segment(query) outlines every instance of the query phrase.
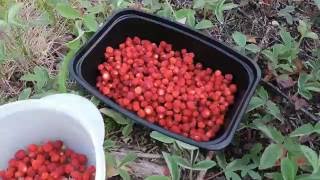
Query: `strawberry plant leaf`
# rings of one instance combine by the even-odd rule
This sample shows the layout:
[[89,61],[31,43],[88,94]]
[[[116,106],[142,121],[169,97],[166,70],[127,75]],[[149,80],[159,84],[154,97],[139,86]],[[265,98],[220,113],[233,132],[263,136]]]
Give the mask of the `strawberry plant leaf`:
[[83,22],[87,29],[91,31],[92,32],[93,32],[97,31],[98,27],[98,22],[97,24],[96,18],[94,14],[88,14],[83,17]]
[[294,161],[291,160],[287,158],[286,158],[281,161],[281,173],[283,177],[284,180],[295,180],[297,172],[297,167]]
[[196,150],[199,148],[194,146],[193,146],[183,142],[176,140],[175,140],[179,147],[180,147],[184,149],[192,150]]
[[314,1],[317,6],[319,10],[320,8],[320,0],[314,0]]
[[169,154],[165,152],[162,152],[164,158],[169,169],[172,179],[173,180],[180,180],[180,170],[177,163],[176,162],[173,157]]
[[129,173],[125,170],[123,169],[119,169],[119,174],[123,180],[131,180]]
[[254,97],[250,100],[247,110],[247,112],[249,112],[260,107],[264,106],[266,103],[266,101],[258,97]]
[[41,67],[37,66],[33,69],[33,73],[29,73],[22,76],[21,79],[21,80],[34,82],[36,86],[36,90],[39,91],[46,85],[49,79],[49,76],[47,70]]
[[201,30],[202,29],[206,29],[214,27],[213,26],[212,22],[209,20],[204,19],[202,20],[197,24],[196,23],[195,29]]
[[159,0],[143,0],[142,3],[145,7],[147,7],[153,12],[157,11],[157,10],[161,9],[161,3],[160,5]]
[[156,131],[152,131],[150,134],[150,138],[151,136],[152,138],[164,143],[170,144],[175,142],[175,141],[174,139],[163,134]]
[[150,176],[145,179],[146,180],[170,180],[170,178],[166,176],[162,176],[155,175],[151,176]]
[[201,161],[197,163],[194,165],[193,165],[192,169],[195,170],[201,170],[199,171],[203,170],[207,170],[215,166],[216,164],[216,162],[211,160],[204,160],[202,161]]
[[247,42],[246,36],[242,33],[237,31],[232,34],[233,39],[237,45],[241,47],[245,47]]
[[257,53],[260,52],[261,48],[260,50],[260,47],[254,44],[249,44],[245,46],[245,49],[253,53]]
[[235,171],[242,170],[246,165],[245,161],[242,159],[236,159],[231,162],[227,164],[226,169],[228,171],[233,171],[231,172]]
[[107,108],[102,108],[101,107],[100,112],[103,114],[111,118],[116,122],[121,125],[126,125],[131,122],[129,121],[131,120],[129,120],[117,112],[111,109]]
[[259,169],[267,169],[273,167],[278,159],[280,158],[282,154],[282,150],[280,146],[277,144],[270,144],[264,151],[261,157],[260,162]]
[[283,17],[285,18],[288,24],[292,25],[293,23],[293,18],[291,14],[289,13],[293,13],[295,9],[294,6],[286,6],[286,7],[282,9],[278,12],[278,16]]
[[319,169],[319,165],[318,156],[316,152],[307,146],[303,145],[300,145],[300,149],[308,161],[311,165],[313,169],[313,173],[317,172]]
[[227,164],[225,156],[223,152],[218,151],[216,154],[217,164],[218,162],[219,167],[225,170],[227,166]]
[[115,167],[117,166],[117,161],[114,156],[110,153],[106,151],[105,154],[106,162],[108,166]]
[[56,5],[56,9],[59,14],[64,17],[68,19],[76,19],[81,17],[81,16],[80,12],[73,8],[68,4],[66,3],[59,3]]
[[32,91],[31,88],[25,88],[20,94],[18,98],[18,100],[24,100],[29,99],[30,96]]
[[231,180],[229,179],[234,180],[242,180],[240,176],[236,173],[232,171],[227,171],[226,170],[225,175],[227,179],[227,180]]
[[137,155],[135,153],[131,152],[129,152],[120,162],[120,164],[116,167],[120,168],[131,162],[133,162],[137,157]]
[[284,140],[284,136],[277,130],[273,127],[267,126],[261,123],[257,123],[259,124],[256,124],[256,127],[261,131],[268,137],[274,141],[278,143],[282,143]]
[[305,124],[300,127],[299,127],[292,132],[290,133],[290,137],[297,137],[301,136],[310,135],[313,131],[314,128],[313,127],[310,123],[306,124]]
[[305,98],[309,100],[312,98],[312,93],[311,95],[310,91],[307,90],[305,86],[308,81],[309,81],[311,77],[304,73],[300,74],[298,81],[298,93]]
[[265,100],[266,103],[269,98],[268,93],[263,87],[261,87],[257,89],[257,93],[258,97],[263,98],[261,99]]
[[194,2],[193,8],[196,9],[203,9],[205,5],[206,1],[204,0],[196,0],[192,1]]
[[312,32],[307,32],[305,35],[306,38],[310,38],[314,40],[320,39],[319,38],[319,37],[316,33]]
[[283,116],[282,116],[279,108],[274,102],[270,101],[268,101],[266,105],[266,109],[268,113],[269,113],[282,122],[284,122],[284,120]]
[[133,123],[132,122],[128,123],[124,128],[123,126],[122,133],[124,137],[128,137],[133,130]]
[[223,9],[224,11],[233,9],[237,7],[238,7],[238,5],[233,3],[227,3],[223,5]]
[[183,158],[179,156],[175,155],[173,155],[174,160],[176,161],[178,165],[184,168],[189,169],[193,169],[192,166],[192,164],[190,162]]
[[261,180],[262,179],[259,173],[252,170],[249,170],[248,173],[251,178],[257,180]]
[[8,11],[7,20],[9,24],[11,24],[22,27],[24,26],[20,19],[18,17],[19,14],[24,5],[23,3],[14,3],[9,9]]
[[319,122],[314,126],[314,130],[313,131],[319,134],[320,134],[320,123]]
[[176,18],[177,21],[183,24],[184,24],[183,22],[191,27],[194,27],[195,25],[195,11],[191,9],[189,9],[183,8],[185,9],[181,9],[175,12]]

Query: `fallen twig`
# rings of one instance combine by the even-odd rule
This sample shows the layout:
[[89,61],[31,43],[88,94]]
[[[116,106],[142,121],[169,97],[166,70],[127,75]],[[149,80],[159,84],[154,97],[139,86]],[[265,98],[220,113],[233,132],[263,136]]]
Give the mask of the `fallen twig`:
[[[158,163],[152,162],[148,160],[140,159],[138,159],[126,165],[126,168],[130,174],[134,175],[135,178],[139,178],[139,179],[148,177],[154,175],[165,176],[166,168],[167,168],[162,161]],[[125,157],[125,155],[129,152],[135,152],[137,156],[143,158],[150,158],[154,159],[159,157],[155,155],[153,156],[150,154],[145,154],[142,152],[136,152],[137,151],[127,149],[126,152],[123,148],[120,152],[111,152],[111,154],[115,156],[117,159],[121,159]]]
[[[130,152],[134,152],[139,158],[154,159],[161,159],[163,158],[162,155],[158,154],[145,153],[133,150],[130,150]],[[119,149],[119,150],[112,152],[115,153],[120,156],[124,156],[128,153],[128,149]]]
[[[277,87],[269,82],[268,82],[264,80],[262,80],[262,85],[272,90],[283,97],[284,98],[293,106],[294,106],[294,102],[292,102],[292,100],[284,93]],[[317,117],[311,113],[306,109],[306,108],[302,107],[298,110],[302,112],[307,116],[314,121],[319,122],[320,120],[320,118]]]
[[208,178],[205,180],[209,180],[214,179],[219,176],[223,174],[224,172],[225,171],[221,171]]
[[[204,171],[200,171],[199,175],[198,175],[196,180],[204,180],[204,178],[206,174],[207,170],[202,170]],[[213,158],[214,152],[215,151],[209,151],[207,154],[206,158],[207,160],[211,160]]]

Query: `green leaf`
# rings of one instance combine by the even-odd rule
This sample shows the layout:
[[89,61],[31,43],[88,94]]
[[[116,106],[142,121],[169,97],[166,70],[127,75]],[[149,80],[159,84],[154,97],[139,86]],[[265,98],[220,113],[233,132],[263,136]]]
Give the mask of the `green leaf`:
[[284,138],[282,134],[277,130],[273,127],[267,126],[261,123],[257,123],[259,124],[256,124],[257,128],[261,131],[268,137],[274,141],[278,143],[282,143],[284,140]]
[[144,6],[150,8],[152,12],[156,11],[160,9],[161,9],[161,3],[160,5],[159,0],[143,0],[142,3]]
[[233,39],[237,45],[241,47],[245,47],[246,45],[247,39],[245,35],[242,33],[237,31],[232,34]]
[[183,142],[176,140],[176,144],[177,143],[179,147],[189,150],[196,150],[199,148],[194,146],[193,146]]
[[305,36],[308,31],[308,26],[306,22],[302,20],[299,20],[299,24],[297,28],[300,33],[304,38]]
[[98,22],[97,24],[96,18],[94,14],[88,14],[83,17],[83,22],[86,27],[92,32],[93,32],[97,31],[98,27]]
[[193,169],[191,163],[189,162],[185,159],[179,156],[173,155],[174,160],[176,161],[178,165],[184,168],[189,169]]
[[312,98],[312,94],[306,89],[305,84],[308,83],[306,82],[310,80],[310,76],[306,75],[308,74],[302,73],[301,73],[298,80],[298,93],[308,100]]
[[317,172],[319,169],[319,165],[318,156],[316,152],[307,146],[303,145],[300,145],[300,148],[302,152],[306,158],[313,168],[313,173]]
[[261,86],[261,87],[257,89],[257,93],[258,97],[263,98],[261,99],[265,100],[266,103],[269,98],[268,96],[268,92]]
[[217,153],[216,151],[216,156],[217,162],[220,168],[224,170],[226,169],[227,165],[226,159],[224,153],[222,151],[218,151]]
[[291,47],[292,47],[292,43],[294,40],[289,32],[288,32],[283,29],[280,31],[280,35],[282,40],[286,46]]
[[122,129],[122,133],[124,137],[128,137],[133,130],[133,123],[129,123]]
[[154,176],[150,176],[145,179],[146,180],[170,180],[170,178],[166,176],[162,176],[152,175]]
[[185,9],[181,9],[175,12],[176,18],[177,21],[183,24],[184,24],[183,21],[186,22],[184,23],[190,26],[193,27],[195,26],[195,11],[191,9],[189,9],[183,8]]
[[201,30],[202,29],[206,29],[214,27],[213,26],[212,22],[209,20],[204,19],[200,21],[195,27],[195,29]]
[[259,173],[252,170],[249,170],[248,173],[251,178],[257,180],[261,180],[262,179]]
[[284,120],[283,116],[282,116],[279,108],[274,102],[270,101],[268,101],[266,105],[266,108],[267,112],[271,114],[276,118],[282,122],[284,122]]
[[87,12],[90,14],[96,14],[104,12],[104,5],[102,4],[95,4],[97,5],[93,6],[87,8]]
[[31,88],[25,88],[20,94],[18,98],[18,100],[24,100],[29,98],[30,96],[32,91]]
[[123,180],[130,180],[131,179],[129,174],[126,170],[120,169],[119,170],[119,174]]
[[240,176],[236,173],[232,171],[226,171],[225,173],[227,180],[231,179],[232,180],[242,180]]
[[167,18],[171,20],[174,20],[174,16],[172,10],[171,11],[171,6],[170,6],[167,4],[162,4],[162,9],[158,11],[157,12],[156,14],[163,17]]
[[216,164],[216,162],[211,160],[204,160],[202,161],[201,161],[197,163],[194,165],[193,165],[192,169],[195,170],[201,170],[199,171],[203,170],[207,170],[215,166]]
[[282,154],[282,150],[280,146],[277,144],[270,144],[264,151],[261,157],[260,162],[259,169],[267,169],[273,167],[278,159],[280,158]]
[[234,8],[238,7],[238,5],[233,3],[228,3],[224,4],[222,9],[225,11],[226,10],[230,10]]
[[290,133],[290,137],[296,137],[308,135],[312,133],[313,133],[313,129],[314,129],[312,125],[309,123],[307,124],[305,124],[300,127],[299,127],[292,132]]
[[130,120],[129,120],[117,112],[111,109],[106,108],[102,108],[101,110],[100,108],[100,112],[105,115],[112,118],[114,121],[121,125],[126,125],[130,123]]
[[289,13],[293,13],[295,9],[294,6],[286,6],[286,7],[282,9],[278,12],[278,16],[286,18],[286,20],[288,23],[288,24],[292,25],[293,23],[293,18],[291,14]]
[[320,123],[318,123],[320,122],[316,123],[315,127],[314,125],[314,130],[313,131],[319,134],[320,134]]
[[267,49],[266,49],[262,51],[262,53],[267,59],[273,63],[277,63],[278,61],[278,57],[271,51]]
[[310,38],[314,40],[315,40],[319,39],[318,35],[316,33],[312,32],[307,32],[305,35],[306,38]]
[[106,162],[108,166],[115,167],[117,166],[117,162],[114,156],[110,153],[106,151],[105,154]]
[[245,46],[245,49],[253,53],[257,53],[261,50],[260,47],[254,44],[249,44]]
[[252,97],[252,98],[249,103],[247,110],[247,112],[249,112],[256,109],[261,107],[265,105],[266,103],[266,101],[258,97]]
[[164,158],[169,169],[172,179],[173,180],[180,180],[180,170],[177,163],[176,162],[173,157],[169,154],[165,152],[162,152]]
[[77,51],[77,49],[71,49],[66,55],[63,59],[62,62],[61,66],[60,66],[58,74],[56,78],[57,78],[57,83],[59,92],[62,93],[66,93],[67,91],[67,81],[69,73],[69,72],[68,68],[71,61]]
[[281,173],[283,177],[284,180],[295,180],[295,179],[297,172],[297,167],[294,161],[291,160],[287,158],[286,158],[281,161]]
[[130,152],[120,161],[120,165],[119,163],[118,168],[122,168],[120,167],[124,166],[129,163],[134,161],[137,157],[137,155],[135,153],[131,152]]
[[196,9],[203,9],[205,6],[205,2],[206,4],[205,0],[195,0],[193,1],[194,3],[193,8]]
[[320,174],[305,174],[298,176],[296,180],[319,180],[320,178]]
[[24,5],[23,3],[13,3],[13,5],[9,8],[8,13],[8,23],[11,24],[18,26],[24,26],[20,19],[19,20],[18,16]]
[[231,162],[227,164],[229,165],[226,166],[226,171],[235,171],[242,170],[245,166],[246,168],[247,162],[246,164],[245,159],[236,159]]
[[36,86],[37,91],[41,90],[47,83],[49,79],[49,76],[47,70],[41,67],[37,66],[32,70],[35,72],[26,74],[21,77],[21,80],[34,82]]
[[76,19],[81,17],[81,16],[80,12],[73,8],[68,4],[64,3],[59,3],[56,5],[56,9],[59,14],[64,17],[68,19]]
[[166,136],[163,134],[156,131],[152,131],[150,135],[151,138],[152,136],[152,138],[164,143],[170,144],[176,141],[172,138],[167,136]]
[[319,10],[320,8],[320,0],[314,0],[314,1],[317,6]]

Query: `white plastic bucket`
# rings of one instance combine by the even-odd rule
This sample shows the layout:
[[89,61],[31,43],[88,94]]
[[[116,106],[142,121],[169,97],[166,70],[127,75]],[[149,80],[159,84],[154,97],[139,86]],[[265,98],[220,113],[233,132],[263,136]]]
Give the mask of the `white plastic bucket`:
[[9,159],[13,157],[15,152],[19,149],[23,149],[29,144],[33,143],[38,144],[50,140],[54,140],[58,139],[63,141],[66,145],[77,152],[87,155],[89,165],[96,165],[96,180],[104,180],[106,176],[105,158],[103,149],[104,135],[104,124],[103,119],[98,109],[88,100],[80,96],[69,94],[57,94],[37,100],[27,100],[14,102],[0,106],[0,169],[6,168]]

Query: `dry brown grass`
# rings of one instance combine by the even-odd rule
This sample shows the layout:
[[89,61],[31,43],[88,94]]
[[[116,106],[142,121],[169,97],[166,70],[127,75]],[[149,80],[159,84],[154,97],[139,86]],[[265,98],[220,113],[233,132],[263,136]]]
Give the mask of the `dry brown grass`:
[[[65,22],[58,21],[55,25],[51,26],[45,25],[31,25],[34,20],[40,18],[43,13],[36,9],[36,5],[33,0],[23,1],[24,7],[20,15],[23,20],[28,25],[23,29],[15,31],[11,31],[6,40],[5,43],[11,53],[17,51],[20,55],[11,56],[7,57],[4,64],[0,65],[0,97],[5,98],[14,97],[18,95],[25,86],[23,82],[19,80],[22,75],[28,72],[31,72],[35,66],[42,66],[48,69],[49,74],[56,74],[56,66],[63,55],[65,49],[64,45],[66,41],[66,35],[68,31]],[[24,54],[22,51],[20,47],[25,47]],[[17,40],[18,37],[22,41]]]

